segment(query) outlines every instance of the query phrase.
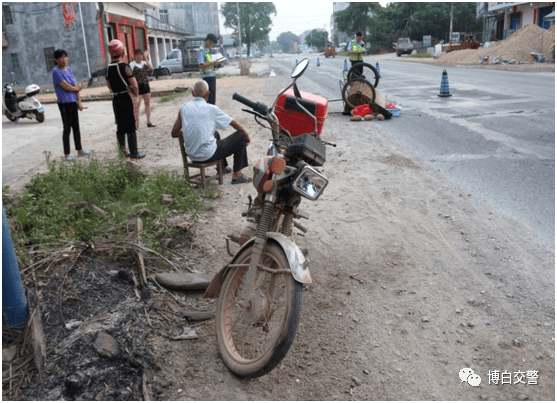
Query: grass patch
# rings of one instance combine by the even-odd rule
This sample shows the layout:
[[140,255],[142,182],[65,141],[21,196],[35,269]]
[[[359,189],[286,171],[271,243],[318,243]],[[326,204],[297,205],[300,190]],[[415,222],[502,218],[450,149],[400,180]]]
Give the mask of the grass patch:
[[184,94],[180,92],[173,92],[172,94],[164,96],[160,98],[159,103],[163,103],[170,102],[179,97]]
[[409,58],[430,58],[437,59],[440,57],[437,57],[431,54],[427,53],[425,54],[411,54],[406,56]]
[[[69,241],[93,242],[97,240],[109,240],[125,238],[129,221],[140,213],[144,224],[142,236],[149,248],[161,252],[160,242],[162,238],[167,238],[183,230],[169,227],[165,221],[170,212],[181,214],[187,212],[193,221],[197,220],[198,213],[208,208],[191,185],[187,183],[183,175],[166,171],[155,171],[149,176],[132,179],[125,166],[126,160],[122,155],[116,160],[99,160],[92,157],[82,162],[48,161],[49,172],[35,175],[26,186],[25,190],[14,196],[22,202],[12,205],[7,203],[6,208],[10,223],[10,227],[17,255],[21,263],[25,263],[27,258],[25,246],[44,244],[58,244]],[[81,202],[89,202],[105,211],[108,215],[102,215],[86,207],[80,208],[74,207]],[[162,194],[173,196],[169,205],[163,202]],[[3,186],[2,195],[4,200],[10,187]]]

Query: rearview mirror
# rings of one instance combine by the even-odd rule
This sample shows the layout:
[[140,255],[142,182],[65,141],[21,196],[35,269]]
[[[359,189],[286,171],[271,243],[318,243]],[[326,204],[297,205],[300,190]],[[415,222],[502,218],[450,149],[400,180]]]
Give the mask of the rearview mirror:
[[305,58],[297,64],[295,68],[293,69],[291,74],[291,78],[296,79],[300,77],[302,75],[309,64],[309,59]]

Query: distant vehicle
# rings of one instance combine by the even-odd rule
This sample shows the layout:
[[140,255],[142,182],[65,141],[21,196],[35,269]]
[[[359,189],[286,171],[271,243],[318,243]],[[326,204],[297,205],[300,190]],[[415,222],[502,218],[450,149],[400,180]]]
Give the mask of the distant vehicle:
[[411,54],[414,49],[414,47],[410,39],[411,38],[399,38],[397,42],[393,44],[394,49],[395,47],[396,54],[399,58],[403,54]]
[[477,38],[475,34],[467,34],[463,32],[453,32],[451,38],[450,42],[442,45],[442,51],[449,52],[457,50],[472,49],[478,49],[481,45]]
[[280,51],[277,53],[282,54],[282,50],[278,50]]
[[324,50],[324,54],[326,58],[331,57],[331,56],[334,58],[336,54],[336,51],[332,43],[327,43]]
[[[185,71],[199,71],[198,56],[198,52],[201,45],[205,39],[205,36],[193,37],[188,37],[184,36],[181,39],[179,48],[172,49],[166,57],[160,64],[159,68],[166,69],[173,73],[177,73]],[[219,53],[218,48],[212,48],[210,51],[213,60],[224,59],[221,53]]]

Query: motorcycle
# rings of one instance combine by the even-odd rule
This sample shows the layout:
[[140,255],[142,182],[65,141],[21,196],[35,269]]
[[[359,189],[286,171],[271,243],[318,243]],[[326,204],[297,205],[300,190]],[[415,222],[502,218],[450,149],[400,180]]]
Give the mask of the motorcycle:
[[44,108],[38,100],[33,96],[40,92],[40,88],[37,84],[32,84],[26,87],[25,90],[26,95],[19,97],[17,95],[13,89],[13,87],[17,82],[6,84],[3,89],[3,98],[6,116],[10,121],[15,122],[21,118],[35,119],[40,123],[44,122],[45,119]]
[[[303,98],[296,84],[310,63],[306,57],[291,72],[292,83],[278,95],[271,108],[260,102],[255,102],[235,93],[233,99],[251,108],[242,110],[255,116],[256,122],[272,131],[272,139],[266,156],[259,160],[254,167],[254,186],[259,194],[253,201],[250,194],[247,212],[242,213],[245,219],[239,236],[230,235],[225,238],[228,254],[233,257],[215,276],[204,294],[204,298],[217,298],[216,333],[219,351],[225,365],[236,375],[243,378],[256,378],[270,372],[286,355],[294,340],[300,320],[303,301],[303,285],[312,282],[308,267],[307,250],[301,251],[293,237],[308,230],[294,219],[310,219],[307,214],[298,210],[302,197],[314,201],[322,195],[328,184],[328,179],[314,167],[323,165],[326,158],[325,145],[337,146],[318,138],[326,116],[327,100],[304,92]],[[235,255],[230,251],[230,240],[241,246]],[[299,128],[308,123],[309,131]]]

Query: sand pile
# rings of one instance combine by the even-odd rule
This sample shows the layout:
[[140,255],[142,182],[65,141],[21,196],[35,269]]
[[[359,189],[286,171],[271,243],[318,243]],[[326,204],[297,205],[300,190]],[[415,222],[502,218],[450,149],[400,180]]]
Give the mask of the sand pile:
[[499,56],[510,61],[513,59],[518,62],[525,62],[529,63],[534,60],[529,54],[532,52],[540,52],[542,44],[542,33],[543,35],[543,53],[548,60],[552,60],[550,50],[555,44],[555,24],[548,31],[534,24],[528,24],[504,40],[492,43],[487,49],[480,49],[474,50],[470,49],[450,52],[438,59],[437,62],[441,63],[460,64],[477,64],[482,56],[489,56],[490,63],[495,57]]

